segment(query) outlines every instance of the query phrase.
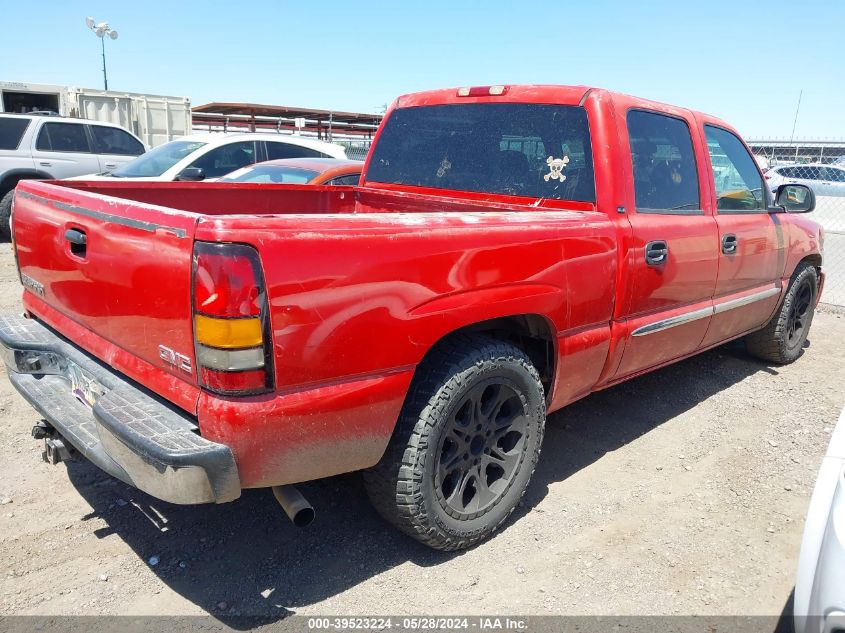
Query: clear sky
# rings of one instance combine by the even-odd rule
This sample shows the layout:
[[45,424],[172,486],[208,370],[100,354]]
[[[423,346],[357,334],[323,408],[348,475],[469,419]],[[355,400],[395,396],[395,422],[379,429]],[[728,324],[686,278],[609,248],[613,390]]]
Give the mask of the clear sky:
[[701,110],[726,119],[748,137],[790,137],[800,89],[804,91],[795,136],[845,139],[845,0],[698,0],[568,0],[525,2],[449,0],[336,2],[146,0],[139,2],[56,0],[0,0],[0,22],[3,26],[0,80],[102,88],[100,43],[84,24],[86,15],[108,23],[119,32],[119,40],[105,42],[111,89],[191,97],[194,105],[215,101],[251,102],[332,109],[376,112],[399,94],[438,87],[508,83],[549,83],[594,85]]

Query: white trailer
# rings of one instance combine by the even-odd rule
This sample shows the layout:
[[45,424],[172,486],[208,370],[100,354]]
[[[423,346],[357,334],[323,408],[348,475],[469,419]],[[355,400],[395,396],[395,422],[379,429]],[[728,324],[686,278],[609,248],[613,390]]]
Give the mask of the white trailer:
[[177,97],[92,89],[67,86],[35,84],[7,81],[0,81],[0,112],[48,112],[60,115],[114,123],[132,132],[151,147],[192,133],[192,119],[190,99],[186,97]]

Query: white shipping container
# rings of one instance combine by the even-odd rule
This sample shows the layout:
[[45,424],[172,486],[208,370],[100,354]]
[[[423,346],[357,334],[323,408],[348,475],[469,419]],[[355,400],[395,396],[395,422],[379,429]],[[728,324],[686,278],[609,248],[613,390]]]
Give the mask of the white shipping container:
[[192,130],[191,106],[189,98],[101,90],[63,86],[0,81],[0,112],[14,112],[49,111],[65,116],[115,123],[134,133],[152,148],[175,138],[191,134]]

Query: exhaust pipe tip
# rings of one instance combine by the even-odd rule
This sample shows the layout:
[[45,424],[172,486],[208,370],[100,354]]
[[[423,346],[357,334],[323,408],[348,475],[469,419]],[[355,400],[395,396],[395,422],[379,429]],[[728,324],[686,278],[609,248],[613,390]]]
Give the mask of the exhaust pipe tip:
[[304,528],[312,523],[316,514],[314,509],[298,490],[294,485],[284,485],[272,487],[273,494],[280,505],[294,525],[299,528]]
[[312,523],[315,517],[315,510],[309,506],[308,508],[304,508],[298,511],[291,519],[295,526],[299,528],[303,528],[306,527]]

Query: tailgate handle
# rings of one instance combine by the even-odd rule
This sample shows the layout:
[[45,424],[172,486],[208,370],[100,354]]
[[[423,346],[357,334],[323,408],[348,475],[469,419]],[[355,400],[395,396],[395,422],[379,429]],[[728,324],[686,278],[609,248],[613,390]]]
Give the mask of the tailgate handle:
[[87,245],[87,237],[84,231],[77,229],[68,229],[65,234],[66,239],[73,244],[83,246]]
[[86,256],[87,246],[87,236],[85,232],[79,229],[70,228],[65,233],[65,238],[70,244],[70,250],[73,255],[84,258]]

